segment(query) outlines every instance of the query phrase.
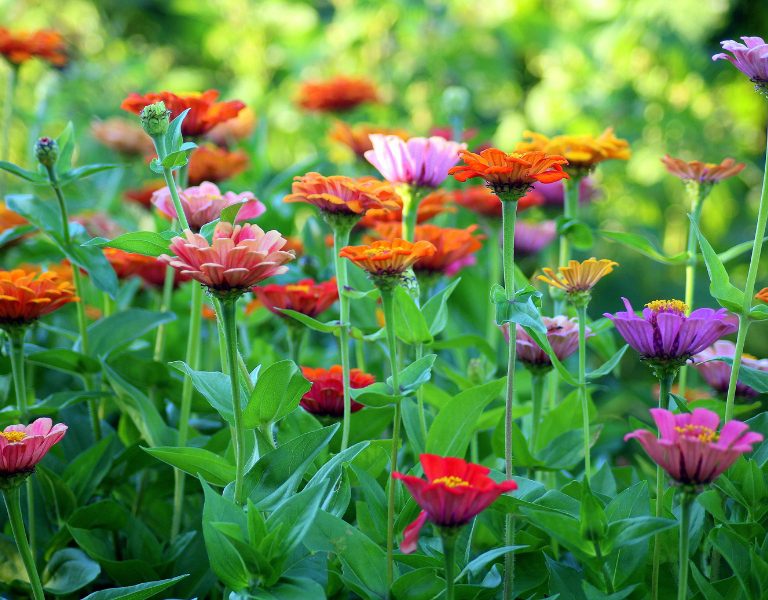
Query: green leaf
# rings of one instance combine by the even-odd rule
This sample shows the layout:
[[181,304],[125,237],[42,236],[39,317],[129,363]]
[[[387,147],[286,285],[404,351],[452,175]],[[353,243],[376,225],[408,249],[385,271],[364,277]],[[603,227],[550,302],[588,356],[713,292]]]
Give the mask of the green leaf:
[[692,228],[696,233],[710,280],[710,294],[721,306],[738,314],[742,313],[744,302],[744,295],[742,291],[732,285],[727,271],[709,243],[699,229],[693,217],[689,215],[692,224]]
[[165,169],[176,170],[188,164],[190,153],[198,146],[191,142],[187,142],[181,145],[181,149],[169,153],[160,161],[160,165]]
[[[760,393],[768,393],[768,372],[759,370],[748,366],[742,362],[739,369],[738,381],[754,389]],[[726,363],[733,368],[734,362],[733,357],[728,357],[723,356],[710,359]]]
[[233,224],[236,222],[238,214],[243,207],[245,203],[245,201],[233,204],[226,207],[221,211],[219,221],[224,221]]
[[[210,372],[193,370],[185,363],[181,361],[174,361],[168,365],[186,374],[190,377],[195,388],[221,416],[227,423],[234,424],[234,419],[230,376],[221,372]],[[244,381],[240,378],[241,389],[240,398],[244,408],[249,392]]]
[[301,313],[288,309],[280,309],[282,313],[298,321],[313,330],[325,333],[334,333],[341,328],[338,321],[332,321],[324,323]]
[[117,443],[114,434],[110,434],[79,454],[75,459],[69,462],[62,474],[62,478],[68,485],[77,499],[80,503],[87,502],[108,473],[114,460]]
[[26,170],[15,164],[5,161],[0,161],[0,169],[27,181],[40,185],[44,185],[48,183],[47,178],[38,173]]
[[97,373],[101,370],[101,366],[99,362],[91,357],[72,350],[64,349],[61,348],[41,351],[33,353],[27,356],[26,360],[31,363],[77,375]]
[[14,241],[20,239],[29,234],[35,232],[35,227],[31,225],[19,225],[19,226],[7,229],[0,233],[0,248],[1,248]]
[[156,257],[162,254],[167,254],[169,250],[170,240],[180,235],[177,231],[165,231],[160,233],[145,231],[138,231],[120,235],[112,240],[108,240],[98,237],[88,241],[83,246],[111,247],[129,252]]
[[591,248],[594,243],[594,236],[589,226],[585,222],[575,219],[561,216],[556,219],[557,233],[562,236],[566,236],[571,242],[576,249],[581,249],[585,250]]
[[181,470],[195,477],[202,476],[209,484],[222,487],[235,480],[235,467],[226,459],[205,449],[188,446],[189,447],[169,447],[141,448],[146,452],[161,461],[173,467]]
[[462,278],[457,278],[442,290],[430,298],[424,305],[421,310],[422,315],[429,325],[429,332],[432,336],[436,336],[444,330],[448,321],[448,313],[447,304],[449,298],[460,282]]
[[[721,262],[725,264],[745,253],[753,249],[754,245],[754,240],[749,240],[736,245],[725,251],[720,253],[717,255]],[[763,245],[768,240],[768,236],[763,238]]]
[[255,428],[261,425],[278,421],[298,407],[302,396],[311,388],[311,383],[303,377],[300,369],[291,360],[284,360],[273,364],[260,372],[252,393],[243,413],[243,423],[246,428]]
[[16,194],[6,196],[5,200],[7,207],[22,216],[38,229],[52,237],[57,244],[61,244],[63,234],[60,213],[50,201],[46,202],[30,194]]
[[82,550],[74,548],[64,548],[54,553],[48,562],[42,575],[43,585],[46,592],[55,595],[64,595],[71,594],[87,585],[96,579],[101,571],[100,565],[88,557]]
[[[399,373],[399,394],[407,395],[415,391],[419,387],[430,380],[431,376],[431,370],[437,357],[435,354],[429,354],[413,362]],[[390,375],[386,381],[387,385],[392,389],[392,379]]]
[[183,144],[182,127],[183,122],[191,109],[186,109],[169,123],[169,127],[165,135],[165,143],[166,151],[173,152],[180,150]]
[[[93,324],[88,328],[89,354],[101,358],[108,357],[120,349],[124,348],[134,341],[163,324],[175,320],[176,314],[169,312],[157,312],[136,308],[132,308],[116,313]],[[79,339],[75,346],[78,350],[82,343]]]
[[466,565],[456,578],[456,582],[466,576],[473,577],[479,577],[486,566],[498,558],[509,553],[515,553],[519,550],[529,547],[521,544],[514,546],[505,546],[487,551],[476,557]]
[[62,187],[100,172],[117,168],[120,168],[120,165],[110,164],[91,164],[89,165],[84,165],[70,170],[60,175],[59,183]]
[[87,596],[82,600],[144,600],[153,597],[188,576],[188,574],[184,574],[170,579],[148,582],[132,586],[98,591]]
[[69,169],[72,164],[72,158],[74,151],[75,143],[74,126],[70,120],[56,139],[59,151],[55,166],[58,172]]
[[661,263],[671,265],[682,265],[686,263],[688,259],[686,251],[672,256],[668,256],[658,249],[642,235],[631,233],[607,231],[599,231],[600,235],[606,239],[619,243],[624,246],[633,249],[654,260]]
[[527,328],[534,328],[546,334],[546,326],[542,323],[540,311],[542,293],[529,284],[514,293],[512,300],[507,300],[504,288],[498,284],[494,284],[491,290],[491,301],[496,307],[496,323],[500,326],[506,323],[515,323]]
[[394,292],[395,306],[394,305],[395,319],[394,324],[397,337],[407,344],[413,344],[428,343],[433,339],[426,321],[414,299],[410,295],[404,287],[397,287]]
[[620,349],[607,361],[597,369],[586,374],[586,379],[591,380],[598,379],[612,372],[628,349],[629,345],[627,344]]
[[296,494],[280,504],[270,515],[266,522],[270,531],[278,531],[280,535],[280,550],[283,555],[289,554],[301,543],[313,523],[318,512],[327,487],[327,481],[320,485],[314,486]]
[[644,540],[658,533],[677,526],[676,520],[649,516],[638,516],[614,521],[610,523],[607,535],[608,543],[608,547],[615,549]]
[[99,248],[91,247],[85,247],[74,243],[69,246],[60,243],[61,250],[70,261],[87,272],[92,283],[100,290],[107,293],[110,297],[114,299],[118,288],[118,281],[114,270]]

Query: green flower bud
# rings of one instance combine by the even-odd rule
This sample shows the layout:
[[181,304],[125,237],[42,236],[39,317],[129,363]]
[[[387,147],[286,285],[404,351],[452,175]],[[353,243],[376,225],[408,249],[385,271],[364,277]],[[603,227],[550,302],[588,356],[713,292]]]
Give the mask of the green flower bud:
[[47,137],[42,137],[37,140],[34,149],[35,155],[40,164],[47,167],[53,167],[58,159],[59,151],[58,144],[54,139]]
[[166,109],[164,102],[161,101],[150,105],[143,108],[140,114],[141,124],[145,132],[152,137],[162,136],[167,132],[170,121],[170,111]]
[[463,115],[468,111],[470,104],[470,96],[469,92],[466,88],[458,86],[450,86],[444,90],[442,100],[443,107],[445,112],[448,116],[459,116]]

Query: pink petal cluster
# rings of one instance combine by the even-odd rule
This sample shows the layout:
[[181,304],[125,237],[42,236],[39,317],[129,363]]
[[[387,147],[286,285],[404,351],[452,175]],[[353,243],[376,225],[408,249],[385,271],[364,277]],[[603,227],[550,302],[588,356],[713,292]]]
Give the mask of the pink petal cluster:
[[[547,329],[547,338],[558,360],[562,361],[575,353],[578,348],[578,320],[561,315],[553,317],[542,317],[543,322]],[[516,325],[516,342],[517,358],[528,366],[549,368],[553,366],[551,360],[547,354],[529,335],[521,326]],[[502,328],[506,341],[509,342],[509,324],[505,323]],[[586,337],[592,337],[592,331],[587,326]]]
[[[544,183],[538,182],[533,185],[533,191],[539,194],[543,199],[543,203],[546,205],[563,207],[564,197],[563,180],[552,183]],[[600,193],[593,180],[588,177],[584,177],[579,181],[578,194],[580,203],[588,203],[598,198]],[[571,193],[577,193],[572,191]]]
[[239,290],[244,292],[254,285],[269,277],[287,272],[285,264],[295,258],[293,251],[282,251],[287,242],[278,231],[273,230],[266,233],[255,224],[233,225],[227,222],[221,222],[216,225],[211,244],[202,235],[193,233],[189,230],[185,231],[185,237],[176,237],[171,240],[170,250],[174,252],[175,256],[162,255],[159,258],[184,275],[188,275],[213,291],[226,292]]
[[768,44],[760,37],[745,36],[741,38],[744,44],[731,40],[721,42],[722,48],[733,55],[722,53],[716,54],[711,58],[715,60],[727,60],[746,75],[755,83],[768,83]]
[[[727,393],[732,369],[731,365],[715,359],[719,357],[728,357],[733,358],[735,353],[735,343],[725,340],[720,340],[693,357],[694,367],[714,390],[723,394]],[[742,356],[742,365],[755,369],[768,372],[768,359],[759,360],[754,358]],[[757,397],[758,392],[749,386],[739,381],[736,386],[736,395],[745,398]]]
[[459,162],[459,151],[466,148],[466,144],[454,142],[437,136],[427,138],[421,137],[410,138],[406,141],[394,135],[371,134],[372,149],[364,153],[365,158],[378,170],[387,181],[396,184],[407,184],[420,187],[436,188],[447,178],[449,169]]
[[31,471],[40,462],[50,449],[54,445],[62,439],[67,430],[67,426],[63,424],[54,425],[50,418],[40,418],[27,426],[21,424],[8,426],[0,434],[0,477]]
[[664,469],[677,483],[685,485],[705,485],[715,480],[743,454],[752,451],[752,445],[763,440],[763,435],[748,431],[748,424],[735,420],[728,421],[718,433],[720,418],[715,412],[702,408],[696,409],[691,413],[675,414],[668,410],[656,408],[649,410],[659,430],[659,438],[651,431],[640,429],[627,434],[624,440],[637,439],[651,459]]
[[548,220],[537,223],[532,221],[520,220],[516,225],[514,238],[515,244],[515,252],[520,256],[536,254],[551,243],[557,235],[557,229],[555,221]]
[[[216,184],[206,181],[197,186],[192,186],[183,190],[178,189],[179,197],[183,210],[192,231],[197,232],[207,223],[219,218],[223,209],[234,204],[243,204],[238,214],[237,221],[243,221],[256,218],[265,212],[265,206],[249,191],[240,193],[228,192],[222,193]],[[154,192],[151,201],[162,213],[171,219],[177,219],[177,213],[168,186]]]

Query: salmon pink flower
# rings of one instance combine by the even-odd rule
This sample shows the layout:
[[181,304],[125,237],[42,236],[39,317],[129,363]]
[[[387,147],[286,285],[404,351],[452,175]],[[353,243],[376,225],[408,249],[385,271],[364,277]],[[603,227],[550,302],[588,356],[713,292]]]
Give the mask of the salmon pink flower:
[[23,474],[28,474],[34,471],[35,466],[41,461],[53,445],[59,442],[64,436],[67,430],[67,426],[63,424],[54,425],[50,418],[39,418],[29,425],[10,425],[0,432],[0,488],[4,487],[3,482],[16,475]]
[[68,303],[78,301],[72,282],[61,278],[55,273],[50,271],[43,272],[20,269],[15,269],[10,271],[0,271],[0,328],[6,328],[30,324],[40,318],[57,310]]
[[743,163],[737,163],[733,158],[725,158],[720,164],[695,161],[686,162],[684,160],[665,155],[661,160],[669,172],[682,180],[697,182],[701,184],[713,184],[734,176],[741,172],[747,166]]
[[206,144],[200,146],[191,153],[189,161],[188,180],[191,185],[198,185],[206,181],[216,183],[229,179],[243,172],[248,166],[248,156],[243,150],[230,151],[211,144]]
[[478,514],[487,508],[502,494],[517,489],[517,485],[512,479],[498,483],[488,476],[490,469],[458,458],[437,456],[432,454],[420,454],[420,460],[426,479],[396,472],[391,476],[403,482],[422,510],[416,520],[406,527],[400,548],[402,552],[408,554],[416,550],[420,531],[427,520],[441,528],[455,529],[466,525]]
[[256,225],[247,224],[234,226],[227,222],[219,222],[214,229],[212,244],[201,235],[186,229],[183,237],[176,237],[171,240],[170,248],[176,256],[163,255],[158,258],[171,266],[183,275],[188,275],[208,288],[210,292],[224,299],[243,294],[256,284],[269,277],[282,274],[287,271],[286,263],[294,259],[294,253],[283,251],[286,241],[279,232],[273,230],[266,233]]
[[[559,361],[563,361],[575,353],[578,348],[578,323],[576,319],[560,315],[555,317],[541,317],[547,330],[546,335],[551,347]],[[533,371],[549,371],[553,365],[549,356],[528,334],[521,325],[516,325],[516,354],[518,359],[528,368]],[[504,323],[501,328],[508,344],[509,342],[509,323]],[[587,338],[593,335],[590,328],[586,326],[585,333]]]
[[[711,346],[700,352],[693,357],[693,365],[711,387],[716,391],[722,394],[726,394],[728,390],[732,368],[728,363],[716,359],[720,357],[733,358],[735,354],[735,343],[725,340],[719,340]],[[759,360],[755,357],[744,354],[742,358],[742,365],[757,370],[768,372],[768,359]],[[738,380],[735,395],[744,398],[749,398],[757,396],[759,392]]]
[[254,287],[252,290],[261,304],[273,313],[281,317],[287,316],[281,311],[285,308],[314,318],[329,308],[338,298],[337,280],[333,278],[327,281],[317,283],[311,279],[304,279],[297,282],[283,285],[275,284]]
[[220,123],[216,125],[205,134],[205,138],[219,146],[224,147],[229,146],[235,142],[248,138],[253,133],[257,120],[256,116],[253,111],[249,107],[245,107],[240,110],[236,116]]
[[18,66],[33,58],[38,58],[56,67],[64,67],[69,60],[63,38],[58,32],[50,30],[40,30],[32,32],[12,32],[5,28],[0,28],[0,53],[11,65]]
[[378,94],[374,84],[365,79],[338,75],[326,81],[309,81],[302,84],[298,97],[298,104],[306,110],[318,112],[345,112],[365,103],[378,101]]
[[437,136],[428,138],[415,137],[404,140],[394,135],[372,134],[370,138],[373,147],[363,155],[382,175],[389,182],[395,184],[405,184],[417,187],[436,188],[447,178],[449,171],[459,160],[459,151],[467,146]]
[[147,135],[143,129],[134,122],[122,118],[116,117],[100,121],[94,121],[91,125],[91,134],[102,145],[124,155],[145,156],[155,151],[151,137]]
[[[336,418],[342,417],[344,413],[342,371],[341,365],[334,365],[329,369],[302,367],[303,376],[312,383],[311,388],[304,395],[300,404],[307,412],[315,415]],[[350,387],[354,389],[366,387],[376,382],[375,377],[358,369],[350,369]],[[363,404],[351,401],[351,412],[357,412],[363,408]]]
[[[256,218],[265,212],[265,206],[250,192],[244,192],[237,194],[233,192],[222,193],[215,184],[207,181],[197,186],[189,187],[183,190],[177,189],[180,201],[191,230],[197,232],[207,223],[219,218],[223,209],[236,204],[242,204],[236,220],[242,221]],[[173,220],[177,218],[177,214],[169,188],[164,186],[153,194],[152,202],[164,215]]]
[[706,485],[714,481],[743,454],[752,451],[753,444],[761,442],[764,438],[761,434],[748,431],[748,424],[735,420],[729,420],[718,433],[720,418],[715,412],[701,408],[694,409],[691,413],[675,414],[668,410],[658,408],[649,410],[659,430],[659,438],[649,430],[640,429],[627,434],[624,440],[637,439],[651,459],[664,469],[677,484],[694,488]]
[[751,81],[756,84],[756,88],[764,88],[768,82],[768,44],[760,37],[745,36],[741,38],[744,44],[731,40],[720,42],[723,49],[732,54],[722,53],[716,54],[712,57],[712,61],[721,60],[727,60],[743,73],[748,76]]
[[765,303],[768,303],[768,287],[762,289],[755,295],[755,299]]

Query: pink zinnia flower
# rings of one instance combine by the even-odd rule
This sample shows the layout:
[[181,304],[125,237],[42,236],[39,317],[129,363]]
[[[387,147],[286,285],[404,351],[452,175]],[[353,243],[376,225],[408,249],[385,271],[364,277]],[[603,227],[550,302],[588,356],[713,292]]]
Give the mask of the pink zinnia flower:
[[748,424],[735,420],[728,421],[718,434],[720,419],[715,412],[700,407],[691,413],[675,414],[668,410],[656,408],[649,410],[659,430],[659,439],[653,432],[643,429],[636,430],[626,435],[624,440],[637,439],[651,459],[664,469],[678,484],[698,486],[710,483],[726,470],[743,454],[752,451],[752,445],[763,440],[763,436],[755,432],[748,432]]
[[406,141],[394,135],[370,134],[373,149],[364,153],[365,158],[378,170],[388,182],[398,184],[407,184],[419,187],[436,188],[447,178],[449,169],[459,161],[459,150],[466,148],[466,145],[435,136],[429,138],[419,137],[410,138]]
[[[183,190],[178,189],[179,197],[183,210],[192,231],[197,232],[207,223],[219,218],[223,209],[234,204],[243,204],[236,221],[243,221],[256,218],[265,212],[265,206],[255,197],[253,193],[248,191],[237,194],[233,192],[222,193],[216,184],[206,181],[197,186],[189,187]],[[177,218],[177,213],[168,186],[154,192],[151,201],[161,212],[172,220]]]
[[175,256],[161,255],[159,259],[170,265],[183,275],[187,275],[209,288],[212,292],[221,294],[233,291],[243,293],[256,284],[269,277],[287,272],[285,264],[295,258],[293,252],[281,250],[287,242],[278,231],[273,230],[266,233],[256,225],[247,224],[234,226],[227,222],[220,222],[215,227],[211,244],[202,235],[186,230],[184,238],[176,237],[171,240],[170,250],[174,252]]
[[768,82],[768,44],[760,37],[751,37],[745,36],[741,38],[744,44],[731,40],[720,42],[723,49],[733,54],[720,53],[713,55],[712,60],[727,60],[746,75],[756,84],[764,84]]
[[[544,205],[558,206],[562,207],[564,202],[564,197],[563,180],[551,183],[544,183],[538,182],[533,185],[533,191],[537,192],[543,199]],[[599,195],[599,191],[590,177],[584,177],[579,181],[578,192],[579,201],[583,204],[595,200]],[[570,193],[576,193],[574,190]]]
[[[715,359],[719,357],[728,357],[733,358],[735,353],[735,343],[725,340],[719,340],[711,346],[693,356],[694,366],[710,386],[716,391],[723,394],[727,393],[732,369],[731,365]],[[768,359],[759,360],[749,356],[742,356],[742,365],[755,369],[768,372]],[[736,396],[747,398],[758,396],[758,392],[749,386],[737,381]]]
[[27,427],[21,424],[8,426],[0,434],[0,478],[33,471],[35,467],[43,458],[53,445],[62,439],[67,430],[67,426],[63,424],[54,425],[50,418],[39,418]]
[[[553,317],[542,317],[542,321],[547,328],[547,338],[558,360],[563,361],[576,352],[578,348],[578,320],[561,315]],[[547,354],[529,335],[522,326],[516,325],[516,340],[517,358],[530,368],[548,370],[553,366],[550,358]],[[509,343],[509,324],[505,323],[501,328],[507,343]],[[586,337],[594,336],[590,329],[586,327]]]
[[538,223],[531,221],[520,220],[517,224],[514,237],[515,251],[520,255],[531,255],[537,253],[549,245],[557,237],[557,229],[555,221],[548,220]]

